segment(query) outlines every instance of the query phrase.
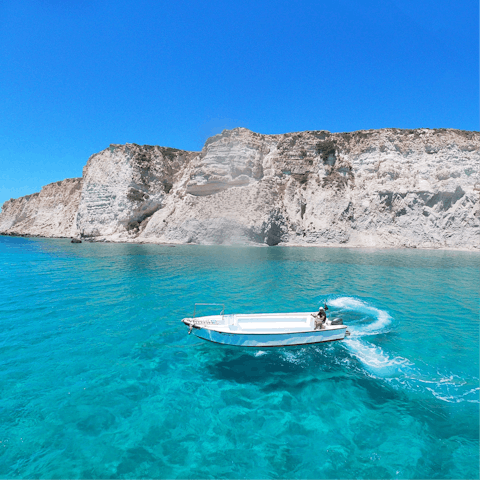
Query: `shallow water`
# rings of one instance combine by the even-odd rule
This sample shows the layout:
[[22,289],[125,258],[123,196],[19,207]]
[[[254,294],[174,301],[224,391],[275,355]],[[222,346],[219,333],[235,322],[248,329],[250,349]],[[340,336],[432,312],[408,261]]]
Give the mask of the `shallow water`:
[[[479,310],[480,254],[444,251],[178,246],[91,244],[72,245],[68,241],[0,237],[0,347],[2,367],[0,371],[0,477],[14,478],[479,478]],[[180,319],[191,315],[194,302],[225,302],[227,313],[300,311],[317,309],[325,298],[333,316],[342,316],[352,334],[347,340],[315,346],[274,349],[247,349],[214,345],[190,336]]]

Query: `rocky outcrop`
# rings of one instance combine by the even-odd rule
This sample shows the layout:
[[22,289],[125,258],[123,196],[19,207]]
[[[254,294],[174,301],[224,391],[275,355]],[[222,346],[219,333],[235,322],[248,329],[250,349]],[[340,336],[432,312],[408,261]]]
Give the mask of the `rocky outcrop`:
[[73,178],[49,184],[43,187],[40,192],[7,201],[3,204],[0,216],[0,233],[10,235],[27,235],[49,237],[71,237],[77,235],[76,219],[80,201],[82,182],[82,178]]
[[244,129],[229,130],[208,140],[202,152],[187,168],[185,184],[180,186],[165,210],[158,210],[138,239],[145,241],[212,243],[246,243],[318,245],[385,246],[470,248],[480,243],[479,216],[479,192],[474,189],[478,178],[480,137],[479,133],[450,130],[402,130],[392,129],[335,134],[324,131],[294,133],[282,135],[260,135]]
[[[76,229],[81,236],[99,240],[139,242],[227,244],[304,245],[447,248],[480,248],[480,134],[449,129],[415,130],[388,129],[342,133],[311,131],[278,135],[262,135],[238,127],[208,139],[202,152],[189,152],[161,147],[130,145],[114,145],[90,158],[84,170],[82,191],[77,210]],[[0,231],[7,231],[1,225],[17,225],[7,201],[0,216]],[[22,224],[16,231],[30,232],[28,224]],[[9,202],[24,202],[20,199]]]
[[76,223],[80,236],[87,237],[125,235],[129,238],[140,233],[152,215],[163,206],[168,196],[173,194],[172,190],[187,165],[195,155],[195,153],[164,147],[130,144],[124,145],[112,145],[107,149],[90,157],[83,171],[83,188]]

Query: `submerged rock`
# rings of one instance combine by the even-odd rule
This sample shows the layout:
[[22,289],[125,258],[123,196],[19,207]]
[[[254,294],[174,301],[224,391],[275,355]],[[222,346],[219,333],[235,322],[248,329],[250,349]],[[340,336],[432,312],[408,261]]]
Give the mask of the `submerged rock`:
[[5,202],[0,217],[0,233],[54,236],[78,236],[95,241],[116,241],[170,243],[297,245],[332,245],[388,247],[477,248],[480,236],[480,133],[447,129],[425,129],[411,130],[389,129],[341,133],[310,131],[277,135],[262,135],[238,127],[210,138],[200,153],[155,146],[115,145],[89,158],[81,179],[70,179],[45,186],[40,193]]

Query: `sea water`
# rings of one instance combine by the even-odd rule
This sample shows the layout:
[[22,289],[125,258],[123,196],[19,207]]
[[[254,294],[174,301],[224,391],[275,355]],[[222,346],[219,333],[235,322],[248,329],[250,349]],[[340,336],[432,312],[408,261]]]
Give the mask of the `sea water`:
[[[16,478],[479,478],[479,310],[480,254],[467,252],[314,248],[131,245],[96,243],[71,244],[68,240],[55,240],[0,237],[0,477]],[[303,347],[252,349],[214,345],[190,335],[180,319],[192,315],[195,301],[225,303],[225,313],[313,311],[326,301],[331,316],[341,316],[352,335],[343,341]],[[213,307],[204,307],[204,314],[220,313]]]

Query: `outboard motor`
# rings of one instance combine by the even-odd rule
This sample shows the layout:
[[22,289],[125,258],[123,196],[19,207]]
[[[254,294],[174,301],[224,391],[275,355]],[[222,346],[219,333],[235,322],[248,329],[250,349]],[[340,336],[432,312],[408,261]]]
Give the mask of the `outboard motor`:
[[331,325],[343,325],[343,321],[342,318],[336,318],[331,320]]

